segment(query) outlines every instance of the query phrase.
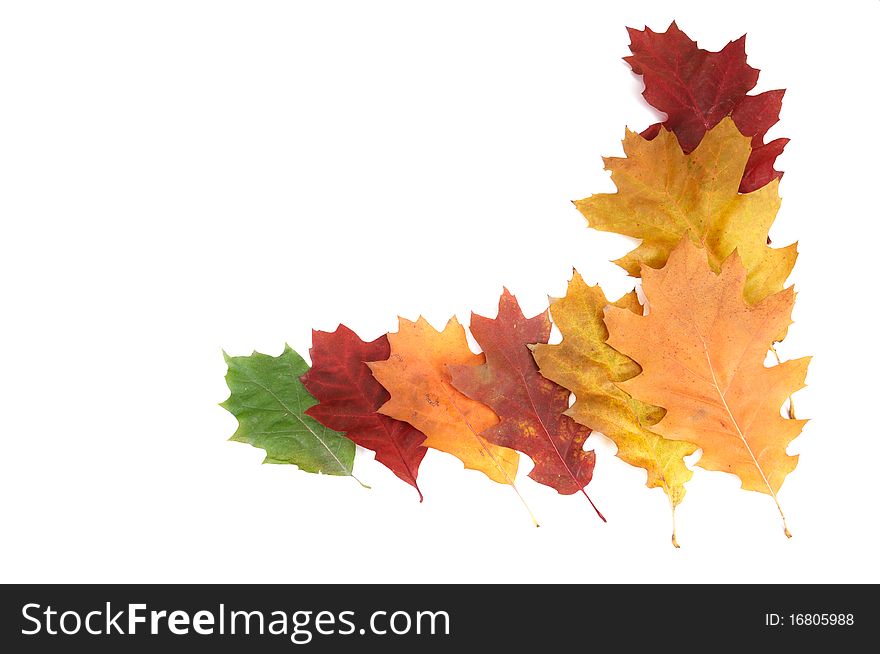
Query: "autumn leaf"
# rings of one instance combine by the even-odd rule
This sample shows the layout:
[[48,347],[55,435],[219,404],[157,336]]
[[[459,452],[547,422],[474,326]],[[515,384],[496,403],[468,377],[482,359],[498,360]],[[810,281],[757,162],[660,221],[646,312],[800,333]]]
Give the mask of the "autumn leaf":
[[[542,375],[571,391],[577,400],[565,413],[579,423],[603,434],[612,440],[618,448],[617,456],[627,463],[647,470],[647,487],[663,489],[668,496],[673,513],[672,543],[677,546],[674,522],[674,511],[685,495],[685,483],[693,476],[682,459],[696,451],[696,446],[690,443],[666,439],[648,429],[663,416],[664,410],[636,400],[615,384],[638,375],[641,369],[636,363],[607,344],[608,333],[603,320],[605,307],[609,304],[601,288],[587,285],[575,270],[564,298],[551,300],[550,313],[562,336],[560,344],[538,344],[533,347],[533,354]],[[641,315],[641,307],[633,292],[614,304]]]
[[737,187],[750,151],[749,139],[740,133],[729,117],[710,130],[692,153],[685,155],[672,133],[663,128],[654,140],[648,141],[628,129],[623,144],[626,158],[605,158],[606,167],[618,189],[617,193],[595,195],[575,203],[591,227],[639,238],[643,241],[637,248],[616,262],[634,276],[638,276],[642,265],[658,268],[664,265],[670,252],[685,234],[706,247],[712,269],[718,271],[722,263],[736,248],[748,273],[745,291],[747,301],[756,302],[781,289],[797,258],[797,244],[778,249],[767,246],[768,232],[779,208],[778,181],[774,181],[757,191],[746,194],[738,194]]
[[450,366],[453,385],[468,397],[488,405],[500,417],[500,422],[482,431],[481,435],[490,442],[520,451],[531,457],[535,465],[529,475],[532,479],[555,489],[562,494],[583,493],[600,517],[605,520],[583,488],[591,481],[595,460],[594,451],[584,451],[584,444],[591,431],[565,414],[569,404],[569,391],[541,375],[529,349],[530,344],[547,343],[551,327],[548,311],[527,320],[514,297],[505,289],[499,303],[498,317],[493,320],[472,313],[471,332],[485,353],[486,363],[476,366]]
[[[647,28],[643,31],[628,28],[632,55],[624,58],[635,73],[643,77],[645,99],[655,108],[667,114],[663,126],[675,133],[684,151],[688,153],[694,150],[707,132],[727,116],[731,116],[740,132],[751,138],[752,151],[742,174],[739,189],[743,193],[751,192],[782,176],[774,167],[775,160],[788,142],[788,138],[779,138],[767,144],[762,143],[767,131],[778,121],[784,90],[773,90],[752,96],[746,94],[756,85],[759,71],[746,63],[745,35],[727,45],[717,53],[699,48],[673,21],[665,33],[657,33]],[[659,135],[659,122],[645,130],[642,135],[649,140]]]
[[485,357],[472,353],[468,346],[465,331],[456,318],[452,318],[440,333],[421,316],[416,322],[399,319],[399,332],[388,334],[391,355],[387,360],[368,363],[373,375],[390,394],[390,399],[378,409],[383,414],[409,423],[426,435],[424,445],[450,454],[460,459],[466,468],[480,471],[498,483],[514,485],[519,458],[515,451],[489,443],[480,435],[482,431],[497,423],[499,418],[488,407],[463,395],[452,386],[447,365],[474,366],[483,362]]
[[312,367],[301,379],[307,390],[318,400],[318,404],[309,408],[305,413],[327,427],[343,432],[356,444],[374,451],[376,460],[386,466],[401,479],[414,487],[422,498],[417,482],[418,468],[427,450],[422,446],[425,436],[411,425],[379,413],[377,409],[389,399],[389,394],[373,376],[365,361],[387,360],[391,351],[386,334],[369,343],[362,341],[352,330],[341,324],[333,333],[313,331],[313,344],[310,352]]
[[316,403],[300,381],[300,376],[308,372],[308,366],[299,354],[286,345],[281,355],[274,357],[259,353],[238,357],[224,356],[228,366],[226,380],[231,392],[230,397],[221,405],[237,418],[239,427],[230,440],[250,444],[267,452],[264,463],[292,464],[307,472],[351,477],[356,445],[343,435],[319,423],[304,412]]
[[787,474],[794,469],[798,457],[786,454],[787,445],[800,433],[806,421],[782,418],[780,409],[786,398],[803,386],[809,358],[802,358],[766,368],[764,363],[775,336],[788,328],[794,300],[793,288],[788,288],[750,306],[742,297],[747,274],[736,252],[725,260],[718,275],[708,267],[706,253],[684,238],[662,270],[643,268],[642,284],[650,309],[646,317],[613,306],[605,310],[610,346],[633,358],[642,367],[642,373],[619,384],[622,389],[637,399],[666,408],[666,415],[651,429],[665,438],[692,442],[704,450],[697,466],[738,475],[744,489],[770,494],[780,510],[777,494]]

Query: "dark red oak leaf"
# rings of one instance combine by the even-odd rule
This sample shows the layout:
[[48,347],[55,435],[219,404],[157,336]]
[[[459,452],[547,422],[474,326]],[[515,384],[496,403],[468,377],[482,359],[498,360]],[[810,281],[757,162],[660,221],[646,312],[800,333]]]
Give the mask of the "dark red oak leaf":
[[[695,149],[707,131],[729,114],[741,133],[752,138],[752,153],[747,163],[739,190],[744,193],[753,191],[782,176],[782,172],[774,170],[775,161],[789,140],[781,137],[765,145],[763,140],[767,131],[778,121],[784,90],[775,90],[755,95],[746,95],[757,83],[759,71],[746,63],[745,35],[726,45],[719,53],[702,49],[672,22],[665,33],[657,33],[647,28],[643,31],[627,28],[631,38],[630,50],[634,54],[624,58],[635,73],[643,77],[645,99],[655,108],[667,114],[664,126],[675,133],[684,152],[689,153]],[[641,135],[648,140],[655,138],[660,128],[659,123],[648,127]]]
[[387,360],[390,355],[390,346],[386,334],[369,343],[364,342],[352,330],[341,324],[335,332],[313,331],[313,344],[310,351],[313,366],[300,380],[319,403],[306,410],[307,414],[329,428],[342,432],[355,443],[375,452],[375,458],[401,479],[414,487],[422,501],[423,497],[417,483],[418,469],[427,449],[421,445],[425,438],[424,434],[409,424],[379,413],[377,409],[389,399],[390,395],[374,377],[365,362]]
[[[583,488],[591,481],[595,460],[594,451],[584,451],[584,443],[592,431],[563,414],[569,407],[570,391],[541,376],[528,345],[548,342],[551,326],[548,310],[528,320],[523,314],[515,298],[505,289],[499,303],[498,318],[493,320],[472,313],[470,330],[486,355],[486,363],[478,366],[449,366],[454,387],[469,397],[487,405],[500,417],[500,422],[479,434],[489,442],[523,452],[533,460],[534,467],[529,476],[536,481],[567,495],[581,491],[590,500]],[[589,500],[600,517],[605,518]]]

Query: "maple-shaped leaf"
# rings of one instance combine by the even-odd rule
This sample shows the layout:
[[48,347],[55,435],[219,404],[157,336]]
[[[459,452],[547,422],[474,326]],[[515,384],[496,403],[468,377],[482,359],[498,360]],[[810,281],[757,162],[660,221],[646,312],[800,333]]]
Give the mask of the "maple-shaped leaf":
[[452,387],[447,365],[475,366],[483,362],[484,358],[471,352],[463,328],[456,318],[450,319],[443,331],[438,332],[421,316],[416,323],[400,318],[398,332],[388,334],[390,357],[385,360],[367,363],[375,378],[390,394],[390,398],[378,409],[381,413],[413,425],[427,436],[424,445],[450,454],[461,460],[465,467],[482,472],[496,482],[513,485],[518,465],[518,455],[515,451],[491,444],[480,435],[482,431],[497,423],[498,419],[491,409],[481,403],[468,398]]
[[604,519],[583,488],[591,481],[596,453],[584,450],[584,443],[592,430],[564,414],[569,406],[570,391],[541,375],[529,348],[531,344],[548,342],[551,326],[547,311],[527,320],[515,299],[505,288],[499,303],[498,317],[494,320],[472,313],[470,330],[484,352],[487,362],[477,366],[449,366],[454,386],[470,398],[486,404],[499,416],[501,422],[482,431],[481,435],[492,443],[524,452],[534,461],[534,469],[528,474],[532,479],[555,489],[562,494],[583,492],[599,516]]
[[[617,456],[627,463],[647,470],[647,487],[661,487],[668,496],[673,512],[673,544],[677,546],[674,522],[674,511],[685,495],[685,484],[693,475],[682,459],[696,451],[696,446],[690,443],[666,439],[648,429],[663,416],[664,410],[635,399],[615,385],[639,374],[641,368],[636,363],[607,344],[608,333],[604,323],[604,309],[609,304],[600,286],[588,286],[575,270],[564,298],[551,300],[550,313],[562,336],[560,344],[538,344],[533,347],[533,354],[542,375],[571,391],[577,400],[565,413],[579,423],[605,435],[617,445]],[[632,292],[614,304],[641,315],[643,310]]]
[[[746,94],[756,85],[759,71],[746,63],[745,35],[727,45],[717,53],[699,48],[673,21],[665,33],[627,28],[631,39],[630,49],[633,54],[624,58],[635,73],[643,77],[645,99],[654,107],[668,115],[663,125],[675,134],[685,152],[690,152],[698,146],[705,134],[725,117],[730,116],[743,134],[751,138],[752,151],[740,179],[739,190],[744,193],[755,190],[782,176],[774,167],[775,160],[790,139],[780,138],[766,144],[762,143],[766,132],[778,121],[784,90],[774,90],[752,96]],[[659,122],[645,130],[641,136],[650,140],[659,134]]]
[[265,463],[292,464],[307,472],[351,477],[356,448],[353,442],[341,434],[321,424],[305,412],[317,402],[300,382],[300,377],[308,371],[308,366],[299,354],[286,345],[284,351],[277,358],[256,352],[248,356],[230,357],[224,353],[228,369],[226,380],[232,394],[221,405],[237,418],[239,425],[231,440],[249,444],[266,451]]
[[802,387],[810,358],[802,358],[766,368],[764,362],[775,336],[788,328],[795,295],[791,286],[751,306],[742,299],[747,274],[736,253],[730,255],[717,274],[708,267],[706,253],[684,238],[662,270],[643,268],[642,284],[651,310],[644,317],[612,306],[605,310],[610,346],[633,358],[642,367],[642,373],[620,384],[622,389],[638,399],[665,408],[667,414],[651,429],[666,438],[694,443],[704,451],[697,465],[738,475],[744,489],[770,494],[779,508],[777,494],[787,474],[794,469],[798,457],[786,454],[787,445],[800,433],[806,421],[782,418],[781,407],[787,397]]
[[648,141],[627,129],[623,145],[626,156],[605,158],[605,165],[618,189],[618,193],[598,194],[574,203],[593,228],[627,235],[643,240],[637,248],[615,262],[634,276],[639,276],[642,265],[658,268],[664,265],[670,252],[687,233],[707,249],[712,270],[719,270],[721,264],[736,248],[748,273],[745,292],[747,301],[755,302],[781,289],[797,258],[797,244],[775,249],[768,246],[768,232],[779,208],[778,181],[774,181],[757,191],[741,195],[736,189],[750,151],[749,139],[740,133],[729,117],[710,130],[692,153],[685,154],[672,133],[663,128],[654,140]]
[[307,390],[318,400],[318,404],[309,408],[305,413],[328,427],[342,432],[356,444],[374,451],[376,460],[386,466],[401,479],[414,487],[422,498],[417,482],[418,468],[427,450],[422,444],[426,437],[412,425],[376,412],[389,398],[388,392],[373,376],[365,361],[386,360],[390,354],[390,346],[386,334],[371,342],[364,342],[352,330],[341,324],[336,331],[331,333],[313,330],[313,344],[310,351],[313,366],[301,379]]

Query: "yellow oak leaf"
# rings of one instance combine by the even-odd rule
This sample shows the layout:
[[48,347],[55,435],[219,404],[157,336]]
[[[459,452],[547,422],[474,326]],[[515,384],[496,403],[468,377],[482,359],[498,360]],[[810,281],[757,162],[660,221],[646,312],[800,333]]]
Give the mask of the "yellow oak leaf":
[[485,363],[485,356],[471,353],[464,329],[456,318],[452,318],[443,330],[438,332],[421,316],[416,323],[400,318],[398,333],[388,333],[391,351],[389,360],[368,363],[375,377],[390,394],[390,399],[380,407],[379,412],[410,424],[425,434],[424,446],[446,452],[460,459],[466,468],[480,471],[496,482],[513,485],[518,466],[519,454],[513,450],[491,444],[479,434],[500,421],[494,412],[483,404],[467,397],[452,386],[447,366],[454,365],[474,366]]
[[[533,346],[533,355],[543,375],[572,392],[577,399],[566,413],[576,421],[604,434],[618,446],[617,456],[627,463],[647,470],[647,487],[661,487],[668,496],[673,512],[673,544],[677,545],[674,522],[674,511],[685,495],[684,484],[693,476],[682,459],[696,450],[696,446],[690,443],[666,439],[647,428],[663,417],[663,410],[635,399],[615,385],[639,374],[640,368],[635,362],[606,343],[608,333],[603,320],[604,309],[609,303],[600,287],[587,285],[575,270],[564,298],[551,299],[550,314],[563,336],[560,344],[540,344]],[[643,311],[634,293],[629,293],[614,304],[638,315]]]
[[797,243],[779,249],[768,246],[768,232],[779,209],[778,179],[751,193],[739,194],[738,190],[751,150],[751,139],[740,132],[729,116],[710,129],[694,151],[685,155],[673,133],[662,127],[657,137],[649,141],[628,129],[623,142],[626,158],[606,157],[605,164],[619,192],[592,196],[574,203],[591,227],[643,239],[637,248],[615,262],[634,276],[639,276],[642,264],[659,269],[684,235],[706,248],[710,265],[715,272],[736,248],[748,273],[745,289],[746,300],[753,303],[781,290],[796,260]]
[[[704,451],[697,464],[704,468],[736,474],[745,489],[771,494],[782,516],[777,494],[787,474],[795,468],[798,457],[786,454],[787,445],[800,433],[806,421],[783,418],[780,410],[786,398],[803,386],[810,357],[788,361],[768,368],[764,363],[775,336],[789,327],[795,292],[789,287],[751,306],[742,298],[747,274],[737,252],[724,261],[718,274],[708,266],[706,251],[697,247],[685,238],[670,255],[666,266],[659,270],[642,267],[642,283],[651,311],[644,317],[616,307],[606,308],[605,321],[610,335],[607,343],[638,362],[643,372],[618,385],[635,398],[667,409],[665,416],[651,429],[666,438],[694,443]],[[790,536],[783,516],[786,535]]]

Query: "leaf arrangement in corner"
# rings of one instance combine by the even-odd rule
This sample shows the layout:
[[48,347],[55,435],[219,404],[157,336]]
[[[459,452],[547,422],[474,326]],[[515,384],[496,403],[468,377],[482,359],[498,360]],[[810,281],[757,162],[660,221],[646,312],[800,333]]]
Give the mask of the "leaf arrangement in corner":
[[[677,546],[674,516],[693,474],[684,459],[699,450],[698,467],[737,475],[744,489],[769,494],[779,510],[786,535],[790,535],[777,495],[798,459],[785,451],[807,422],[794,417],[789,396],[804,386],[808,357],[766,367],[767,354],[787,335],[795,292],[784,286],[797,258],[797,246],[770,247],[768,234],[780,206],[775,161],[789,139],[763,140],[778,119],[784,90],[749,95],[757,83],[758,70],[747,65],[744,36],[716,52],[703,50],[673,23],[663,33],[630,29],[632,55],[625,59],[645,83],[644,98],[667,118],[639,133],[626,130],[623,156],[604,159],[618,191],[590,196],[574,203],[590,227],[641,239],[638,247],[616,262],[640,284],[645,307],[634,290],[613,303],[575,271],[564,298],[551,299],[548,311],[527,319],[513,295],[504,289],[496,319],[471,315],[470,330],[483,353],[471,352],[464,327],[453,317],[440,332],[423,319],[399,321],[398,331],[367,342],[342,324],[332,333],[313,331],[312,368],[288,346],[280,356],[227,357],[230,398],[222,404],[239,420],[233,439],[264,449],[267,463],[291,464],[306,472],[352,477],[356,445],[374,452],[376,460],[419,493],[419,466],[430,449],[446,452],[490,480],[509,487],[526,504],[515,481],[521,452],[534,462],[528,477],[565,495],[582,494],[603,521],[604,517],[586,491],[595,470],[596,452],[584,448],[594,430],[615,443],[619,460],[647,471],[647,486],[665,491],[673,516],[672,542]],[[554,322],[563,337],[559,344],[547,343]]]

